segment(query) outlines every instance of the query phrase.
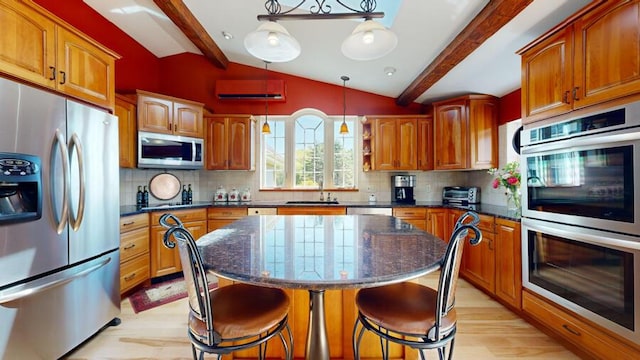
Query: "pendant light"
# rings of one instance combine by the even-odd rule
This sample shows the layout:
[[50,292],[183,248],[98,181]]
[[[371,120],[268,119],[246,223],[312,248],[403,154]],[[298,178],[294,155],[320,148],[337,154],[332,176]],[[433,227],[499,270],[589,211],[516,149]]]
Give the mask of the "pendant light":
[[343,80],[343,121],[340,127],[339,133],[343,135],[348,134],[349,132],[348,127],[346,123],[346,81],[350,80],[351,79],[347,76],[343,75],[342,77],[341,75],[341,80]]
[[265,61],[265,120],[262,126],[262,131],[260,131],[264,134],[271,134],[270,126],[268,122],[268,104],[269,100],[266,94],[267,94],[268,80],[268,61]]

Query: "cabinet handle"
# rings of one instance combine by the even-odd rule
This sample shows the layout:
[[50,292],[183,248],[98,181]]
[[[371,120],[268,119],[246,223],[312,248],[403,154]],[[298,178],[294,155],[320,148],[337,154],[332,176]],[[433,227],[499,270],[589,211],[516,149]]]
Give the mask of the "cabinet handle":
[[177,124],[174,124],[173,129],[175,133],[177,130]]
[[124,280],[127,281],[134,279],[136,275],[136,273],[134,273],[130,275],[124,277]]
[[569,104],[569,95],[570,91],[565,91],[563,97],[562,102],[563,100],[563,103]]
[[572,334],[577,336],[581,336],[581,333],[579,331],[572,329],[569,325],[565,324],[563,324],[562,327],[567,331]]
[[578,101],[579,100],[578,95],[578,93],[579,87],[574,87],[573,90],[573,99],[574,101]]
[[64,71],[60,71],[61,77],[60,85],[61,84],[65,84],[66,82],[66,73]]
[[51,70],[51,74],[49,80],[56,80],[56,71],[55,67],[51,66],[48,68]]
[[130,244],[123,248],[123,250],[128,250],[133,248],[137,245],[134,244]]
[[488,246],[489,250],[493,251],[494,249],[493,245],[493,241],[490,239],[488,239]]
[[124,223],[121,225],[125,226],[129,226],[134,224],[136,222],[132,221],[130,222]]

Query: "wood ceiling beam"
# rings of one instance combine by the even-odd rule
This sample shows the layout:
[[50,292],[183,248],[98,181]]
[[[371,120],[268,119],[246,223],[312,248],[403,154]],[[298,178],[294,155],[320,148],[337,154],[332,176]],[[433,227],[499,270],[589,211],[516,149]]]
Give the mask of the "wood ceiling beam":
[[227,68],[229,60],[183,2],[182,0],[154,0],[154,2],[173,22],[187,37],[203,54],[206,58],[217,67],[223,69]]
[[396,99],[396,105],[407,106],[420,96],[489,38],[530,4],[534,0],[491,0],[479,13],[458,35]]

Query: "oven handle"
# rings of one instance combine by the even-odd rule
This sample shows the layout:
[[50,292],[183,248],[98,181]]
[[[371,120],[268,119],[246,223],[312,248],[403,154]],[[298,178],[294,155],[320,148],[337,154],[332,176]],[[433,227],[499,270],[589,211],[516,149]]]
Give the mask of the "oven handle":
[[601,146],[604,144],[611,147],[615,143],[640,140],[640,130],[634,128],[632,132],[630,129],[623,129],[607,133],[594,134],[593,136],[587,136],[571,138],[525,146],[521,147],[521,154],[525,155],[551,151],[556,150],[567,150],[571,151],[580,150],[574,148],[581,147],[592,146],[596,145]]
[[522,218],[521,222],[523,230],[523,239],[526,239],[526,230],[529,230],[541,232],[587,243],[621,250],[629,252],[631,250],[640,251],[640,242],[638,238],[622,234],[604,232],[599,230],[561,224],[526,218]]

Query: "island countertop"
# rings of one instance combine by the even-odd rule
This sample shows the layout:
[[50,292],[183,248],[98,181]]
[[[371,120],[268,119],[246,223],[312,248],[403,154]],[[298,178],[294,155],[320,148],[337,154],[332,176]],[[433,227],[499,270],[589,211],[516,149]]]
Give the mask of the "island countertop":
[[413,279],[433,271],[439,267],[447,245],[443,240],[394,217],[370,215],[346,215],[328,216],[306,215],[263,215],[246,217],[227,226],[209,233],[197,240],[206,268],[222,278],[261,285],[297,289],[338,289],[374,286]]

